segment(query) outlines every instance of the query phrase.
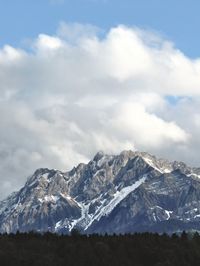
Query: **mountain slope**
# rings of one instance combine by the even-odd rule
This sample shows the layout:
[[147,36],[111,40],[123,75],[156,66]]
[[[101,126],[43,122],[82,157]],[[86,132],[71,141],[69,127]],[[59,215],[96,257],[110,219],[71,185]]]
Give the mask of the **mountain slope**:
[[80,164],[68,172],[64,173],[56,170],[42,169],[38,169],[27,181],[24,187],[18,192],[12,194],[6,199],[0,203],[0,232],[5,232],[28,231],[33,230],[42,232],[47,231],[62,233],[68,233],[74,228],[78,228],[83,231],[90,233],[97,232],[121,233],[139,231],[166,231],[170,232],[175,230],[190,229],[200,230],[200,169],[188,167],[183,162],[171,162],[157,158],[147,153],[127,151],[124,151],[118,155],[107,155],[101,152],[97,153],[93,159],[87,164]]

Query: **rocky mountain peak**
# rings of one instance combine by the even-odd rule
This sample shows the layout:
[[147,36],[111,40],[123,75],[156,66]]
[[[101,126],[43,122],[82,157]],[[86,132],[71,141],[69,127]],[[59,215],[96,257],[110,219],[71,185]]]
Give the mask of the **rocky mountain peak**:
[[170,162],[163,159],[159,159],[152,155],[145,152],[133,151],[123,151],[117,155],[110,155],[103,152],[98,152],[88,164],[80,164],[72,169],[71,171],[63,172],[53,169],[41,168],[35,171],[33,175],[29,177],[24,187],[19,191],[11,195],[6,199],[0,203],[0,232],[15,232],[16,230],[25,231],[33,230],[40,231],[49,231],[61,233],[69,233],[74,227],[89,233],[94,232],[120,233],[146,230],[153,231],[163,231],[165,227],[172,232],[178,224],[178,230],[187,228],[200,230],[200,172],[199,168],[192,168],[181,162]]
[[93,161],[96,161],[97,162],[102,159],[105,155],[106,154],[102,151],[98,151],[100,152],[97,152],[93,159]]
[[119,156],[121,156],[127,158],[133,158],[136,154],[137,153],[131,150],[125,150],[121,152]]

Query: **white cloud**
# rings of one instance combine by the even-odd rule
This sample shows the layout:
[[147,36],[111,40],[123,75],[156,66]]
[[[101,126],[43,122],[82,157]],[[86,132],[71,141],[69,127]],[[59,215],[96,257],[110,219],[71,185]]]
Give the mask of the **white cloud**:
[[[95,27],[90,25],[70,24],[62,23],[55,36],[40,34],[32,45],[33,49],[30,53],[7,45],[0,50],[0,166],[0,183],[2,197],[22,185],[29,174],[39,167],[47,167],[65,170],[82,161],[86,161],[90,158],[99,150],[116,153],[124,149],[135,149],[144,150],[173,159],[182,159],[189,163],[200,164],[199,156],[200,143],[198,135],[200,128],[200,115],[199,111],[200,101],[200,59],[192,60],[176,49],[172,43],[152,33],[136,28],[121,26],[112,29],[102,38],[98,38],[99,30]],[[177,102],[173,103],[169,101],[168,95],[177,96]]]
[[58,29],[57,34],[59,37],[73,44],[79,42],[80,40],[89,38],[91,39],[96,38],[97,34],[102,33],[102,30],[99,28],[90,24],[71,23],[66,24],[65,22],[61,22]]
[[165,121],[156,115],[151,113],[149,113],[145,110],[145,106],[139,103],[125,102],[122,107],[117,110],[117,114],[113,122],[113,127],[116,128],[116,131],[123,131],[123,135],[128,137],[127,139],[131,140],[144,149],[153,147],[155,148],[160,147],[164,149],[166,145],[168,145],[170,142],[175,144],[179,143],[183,143],[187,142],[189,136],[187,134],[184,130],[177,126],[175,122],[171,121],[169,122]]
[[45,50],[56,50],[62,47],[62,41],[58,38],[49,36],[44,34],[40,34],[37,41],[35,45],[36,46],[36,50],[42,50],[43,53],[47,51]]
[[5,45],[0,51],[0,64],[15,63],[15,61],[18,61],[23,55],[23,51],[18,50],[8,45]]

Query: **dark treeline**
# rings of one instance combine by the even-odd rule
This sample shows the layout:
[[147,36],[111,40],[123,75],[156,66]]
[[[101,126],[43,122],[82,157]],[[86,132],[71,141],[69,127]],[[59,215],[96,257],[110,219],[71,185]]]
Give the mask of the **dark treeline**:
[[200,236],[196,233],[193,235],[187,235],[184,231],[179,237],[175,234],[169,236],[165,234],[161,235],[148,233],[120,235],[103,235],[105,236],[93,235],[88,236],[79,234],[74,231],[71,236],[61,236],[49,233],[46,233],[42,235],[34,233],[20,233],[0,236],[0,265],[5,266],[13,265],[28,266],[34,265],[41,266],[60,266],[64,265],[73,266],[113,266],[149,266],[153,265],[158,266],[200,266]]

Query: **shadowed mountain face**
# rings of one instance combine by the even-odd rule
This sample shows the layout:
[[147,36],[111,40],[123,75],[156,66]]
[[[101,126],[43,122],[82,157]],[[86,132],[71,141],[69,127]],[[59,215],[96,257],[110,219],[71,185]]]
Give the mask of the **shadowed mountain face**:
[[32,230],[41,232],[48,231],[62,233],[69,233],[73,228],[77,228],[82,231],[88,233],[98,232],[119,233],[143,231],[172,232],[182,230],[200,230],[200,169],[188,167],[183,162],[169,162],[165,160],[159,159],[147,153],[127,151],[124,151],[118,155],[107,155],[101,152],[97,153],[93,159],[87,164],[80,164],[68,172],[64,173],[56,170],[42,169],[38,169],[27,181],[24,187],[18,192],[12,194],[6,199],[0,202],[0,232],[5,232],[28,231]]

